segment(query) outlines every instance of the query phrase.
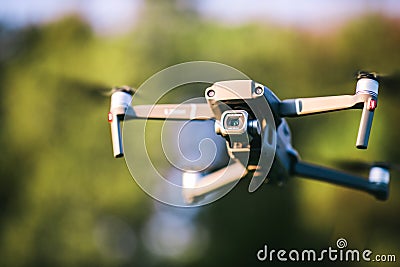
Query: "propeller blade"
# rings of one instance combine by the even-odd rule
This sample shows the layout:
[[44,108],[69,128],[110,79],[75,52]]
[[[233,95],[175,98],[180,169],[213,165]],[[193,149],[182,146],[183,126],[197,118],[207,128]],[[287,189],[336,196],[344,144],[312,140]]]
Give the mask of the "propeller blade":
[[136,89],[133,88],[126,85],[122,86],[118,86],[114,87],[109,91],[104,94],[104,95],[109,96],[116,92],[124,92],[130,94],[132,96],[136,93]]
[[380,76],[379,74],[375,72],[370,72],[361,70],[357,72],[355,76],[357,80],[358,80],[362,78],[367,78],[375,80],[379,80],[381,78],[381,74]]
[[387,162],[367,162],[360,160],[338,160],[340,161],[336,161],[336,165],[341,168],[351,171],[359,172],[368,170],[372,167],[376,166],[377,167],[382,167],[390,170],[399,171],[400,173],[400,164],[391,163]]
[[358,172],[364,171],[370,168],[371,165],[368,163],[362,161],[356,160],[339,160],[335,162],[337,166],[341,168],[349,171]]

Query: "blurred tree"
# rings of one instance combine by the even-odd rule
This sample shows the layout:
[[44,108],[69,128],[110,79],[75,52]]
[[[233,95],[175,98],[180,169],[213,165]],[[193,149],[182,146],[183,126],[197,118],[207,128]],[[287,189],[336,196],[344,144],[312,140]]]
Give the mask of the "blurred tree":
[[[0,143],[3,152],[0,156],[0,266],[210,266],[253,265],[257,263],[256,252],[266,243],[275,248],[324,248],[334,245],[337,238],[346,237],[353,248],[369,248],[379,253],[395,253],[399,251],[400,238],[397,232],[400,220],[397,208],[399,202],[400,184],[394,178],[391,199],[385,203],[380,203],[363,194],[315,182],[293,180],[284,188],[265,187],[253,194],[246,193],[247,181],[243,181],[229,194],[218,202],[201,209],[197,219],[193,221],[208,237],[207,247],[197,254],[168,258],[156,254],[147,248],[144,235],[154,210],[154,202],[133,183],[123,161],[112,160],[106,116],[109,101],[98,94],[98,90],[117,84],[138,85],[151,75],[167,66],[191,60],[217,61],[235,67],[268,86],[281,98],[348,93],[355,87],[351,76],[360,68],[398,74],[400,29],[399,22],[375,15],[365,17],[351,23],[341,31],[319,36],[271,26],[254,24],[231,27],[222,26],[202,19],[187,1],[147,1],[139,24],[129,35],[109,38],[96,36],[78,16],[67,17],[57,22],[10,33],[0,29],[0,120]],[[368,151],[355,151],[354,144],[360,113],[350,112],[290,120],[296,146],[305,159],[333,165],[336,158],[358,158],[396,161],[399,157],[399,142],[395,126],[400,115],[397,109],[399,81],[394,78],[383,82],[378,110],[374,122],[371,145]],[[163,206],[163,212],[172,212],[173,208]],[[350,267],[358,263],[343,263]]]

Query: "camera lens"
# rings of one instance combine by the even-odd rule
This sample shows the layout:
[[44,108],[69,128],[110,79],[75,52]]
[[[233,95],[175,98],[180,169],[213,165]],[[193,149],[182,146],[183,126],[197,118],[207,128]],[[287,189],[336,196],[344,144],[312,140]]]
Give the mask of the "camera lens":
[[239,126],[240,123],[239,118],[230,118],[232,119],[228,120],[228,126],[233,127]]
[[222,115],[222,125],[221,125],[224,130],[226,134],[242,134],[246,132],[247,130],[247,119],[248,113],[244,110],[227,110],[229,111],[225,111]]

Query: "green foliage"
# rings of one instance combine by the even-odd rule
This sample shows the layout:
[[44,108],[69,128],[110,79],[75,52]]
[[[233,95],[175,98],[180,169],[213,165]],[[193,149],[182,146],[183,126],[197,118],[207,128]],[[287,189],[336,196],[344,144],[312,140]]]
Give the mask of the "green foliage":
[[[272,89],[280,98],[347,93],[351,93],[354,83],[352,76],[359,68],[390,73],[398,72],[400,29],[398,22],[374,15],[352,22],[341,31],[319,36],[265,25],[222,26],[200,20],[194,13],[182,12],[170,5],[160,8],[159,1],[148,6],[142,20],[130,34],[117,37],[101,37],[94,35],[89,27],[76,16],[38,27],[33,27],[1,36],[2,52],[0,67],[1,122],[0,139],[2,150],[0,157],[0,266],[119,266],[124,264],[139,266],[198,266],[247,265],[255,261],[255,253],[266,241],[277,247],[308,246],[322,247],[342,236],[347,237],[354,247],[375,249],[385,252],[398,252],[400,240],[397,231],[400,219],[397,208],[399,202],[400,184],[394,178],[390,201],[382,204],[363,194],[314,182],[292,181],[284,188],[266,187],[254,194],[247,194],[244,183],[219,202],[202,209],[197,223],[203,226],[210,239],[202,257],[184,257],[166,262],[147,251],[141,234],[153,210],[153,201],[133,182],[123,161],[112,159],[108,124],[106,118],[108,99],[99,95],[97,90],[121,84],[137,86],[151,75],[167,66],[191,60],[209,60],[231,65]],[[331,166],[336,158],[355,158],[396,161],[400,155],[396,125],[399,117],[397,106],[400,96],[396,83],[384,85],[368,151],[356,151],[354,147],[359,113],[353,112],[290,120],[296,146],[304,158]],[[121,257],[104,253],[98,233],[104,222],[125,222],[136,235],[136,250]]]

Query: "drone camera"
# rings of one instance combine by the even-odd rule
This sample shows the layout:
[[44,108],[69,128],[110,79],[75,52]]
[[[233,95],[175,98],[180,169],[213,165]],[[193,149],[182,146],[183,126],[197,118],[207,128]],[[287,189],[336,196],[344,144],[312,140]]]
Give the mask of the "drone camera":
[[227,110],[222,114],[221,119],[222,124],[221,122],[222,129],[220,129],[223,136],[224,135],[239,135],[243,134],[247,132],[248,116],[248,115],[247,111],[243,110]]
[[245,132],[247,127],[246,128],[247,122],[247,116],[248,116],[246,111],[243,111],[233,112],[230,111],[225,114],[223,121],[224,128],[232,134],[237,134],[235,133],[241,134]]
[[252,136],[259,136],[261,132],[261,128],[259,123],[257,119],[250,119],[246,110],[227,110],[222,114],[221,118],[221,122],[216,121],[215,126],[215,132],[220,135],[224,136],[229,135],[242,135],[246,133]]

